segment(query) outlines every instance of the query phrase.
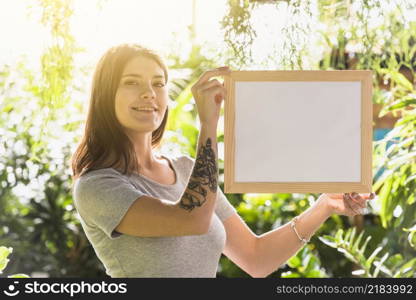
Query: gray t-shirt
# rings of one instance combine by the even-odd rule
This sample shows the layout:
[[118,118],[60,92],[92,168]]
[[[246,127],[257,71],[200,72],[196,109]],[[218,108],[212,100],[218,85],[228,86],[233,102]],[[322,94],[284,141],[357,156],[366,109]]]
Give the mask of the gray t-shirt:
[[141,196],[146,195],[176,202],[185,191],[195,160],[189,156],[185,155],[173,158],[167,158],[175,171],[177,180],[173,185],[162,184],[138,174],[125,175],[112,168],[107,168],[91,171],[81,176],[74,184],[73,196],[75,207],[80,217],[81,224],[88,239],[92,245],[98,257],[105,267],[107,274],[112,277],[215,277],[220,257],[225,245],[226,233],[222,222],[237,211],[229,202],[218,186],[215,212],[208,232],[203,235],[160,237],[140,237],[117,233],[115,229],[132,204]]

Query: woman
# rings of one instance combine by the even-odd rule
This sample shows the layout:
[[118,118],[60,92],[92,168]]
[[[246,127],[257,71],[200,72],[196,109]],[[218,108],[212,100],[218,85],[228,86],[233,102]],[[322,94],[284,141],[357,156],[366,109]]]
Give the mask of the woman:
[[168,116],[168,70],[161,57],[153,51],[140,46],[124,44],[113,48],[106,52],[97,65],[93,81],[89,110],[84,135],[72,159],[74,186],[74,202],[84,230],[98,257],[104,265],[108,275],[112,277],[215,277],[220,256],[224,254],[253,277],[264,277],[274,271],[296,253],[307,240],[331,214],[356,215],[366,206],[366,200],[374,196],[354,194],[355,200],[348,194],[321,194],[318,200],[294,222],[258,236],[250,230],[218,187],[218,158],[216,134],[221,105],[226,93],[224,86],[212,77],[229,75],[231,69],[224,67],[206,71],[192,87],[200,121],[200,129],[195,160],[187,155],[176,157],[156,156],[153,150],[160,145]]

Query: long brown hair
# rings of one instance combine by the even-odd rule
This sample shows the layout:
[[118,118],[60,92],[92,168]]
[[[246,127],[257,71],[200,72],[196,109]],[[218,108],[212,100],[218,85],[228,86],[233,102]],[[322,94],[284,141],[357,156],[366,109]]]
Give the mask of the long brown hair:
[[[97,64],[93,78],[88,112],[83,136],[78,146],[71,159],[72,173],[73,184],[77,178],[87,172],[96,169],[115,167],[122,170],[123,174],[130,174],[134,172],[139,173],[139,168],[137,162],[137,158],[132,143],[124,132],[121,125],[117,119],[115,113],[115,96],[125,66],[131,59],[139,56],[143,56],[154,60],[163,70],[167,84],[168,78],[167,66],[161,56],[155,51],[136,44],[121,44],[121,45],[110,48],[101,58]],[[165,115],[159,128],[152,132],[152,148],[159,147],[166,127],[168,115],[168,109],[167,107]],[[113,160],[108,161],[109,157]]]

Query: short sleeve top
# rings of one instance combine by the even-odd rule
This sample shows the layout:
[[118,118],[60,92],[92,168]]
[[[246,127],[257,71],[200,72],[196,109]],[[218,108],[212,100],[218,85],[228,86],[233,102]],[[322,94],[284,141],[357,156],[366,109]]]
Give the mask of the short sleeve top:
[[187,277],[191,278],[200,277],[215,277],[220,257],[225,245],[226,233],[222,222],[237,211],[230,203],[218,186],[215,212],[207,233],[203,235],[160,237],[139,237],[118,233],[115,229],[131,206],[139,197],[146,195],[165,200],[177,201],[185,190],[194,165],[195,160],[186,154],[175,158],[167,158],[176,175],[176,182],[171,185],[159,183],[140,174],[125,175],[112,168],[107,168],[91,171],[79,177],[74,183],[73,196],[75,207],[78,213],[83,229],[97,256],[104,265],[107,275],[114,277]]

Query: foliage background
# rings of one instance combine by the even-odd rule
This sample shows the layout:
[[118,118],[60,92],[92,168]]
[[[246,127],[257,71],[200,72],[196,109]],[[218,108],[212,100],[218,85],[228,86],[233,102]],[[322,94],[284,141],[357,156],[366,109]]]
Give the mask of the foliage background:
[[[373,103],[383,106],[379,116],[389,113],[399,117],[393,128],[383,139],[374,142],[373,190],[380,196],[373,201],[368,214],[351,218],[334,215],[320,228],[309,244],[269,277],[416,277],[416,206],[415,201],[416,179],[416,100],[414,71],[416,67],[416,22],[406,16],[416,8],[406,1],[341,1],[331,0],[309,1],[267,1],[229,0],[224,2],[226,9],[221,21],[224,48],[211,48],[198,41],[193,23],[189,26],[187,34],[188,51],[175,52],[173,47],[166,53],[172,77],[170,96],[174,101],[162,151],[166,154],[185,153],[194,157],[199,126],[196,110],[189,88],[204,70],[226,64],[236,70],[247,69],[293,70],[312,69],[371,69],[375,72]],[[81,135],[88,96],[88,83],[94,63],[76,63],[75,58],[84,51],[71,31],[71,23],[74,13],[74,0],[36,0],[29,9],[45,29],[46,46],[36,67],[28,64],[26,58],[0,65],[0,237],[0,268],[4,276],[107,277],[84,233],[72,202],[69,160]],[[258,235],[284,224],[305,210],[319,194],[226,194],[251,229]],[[259,29],[265,25],[257,11],[265,7],[287,16],[282,29],[270,28],[268,35]],[[217,277],[249,277],[246,273],[222,255]],[[223,131],[221,118],[219,129],[220,183],[223,177]],[[267,50],[260,58],[253,53],[259,47]],[[112,1],[97,1],[97,11]]]

